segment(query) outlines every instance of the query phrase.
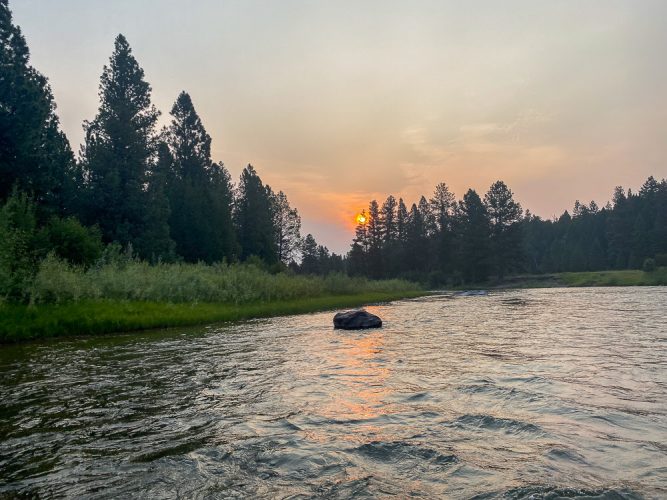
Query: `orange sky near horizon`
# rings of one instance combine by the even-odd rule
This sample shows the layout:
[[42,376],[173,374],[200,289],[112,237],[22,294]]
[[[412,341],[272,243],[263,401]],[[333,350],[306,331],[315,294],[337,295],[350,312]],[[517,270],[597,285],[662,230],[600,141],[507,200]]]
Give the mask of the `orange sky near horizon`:
[[336,252],[346,252],[354,235],[355,217],[374,198],[380,203],[390,194],[404,198],[408,207],[422,195],[430,196],[436,184],[445,181],[459,199],[471,186],[482,195],[498,178],[505,181],[525,208],[547,219],[571,208],[575,200],[605,204],[617,184],[637,189],[649,175],[666,178],[667,66],[665,62],[667,1],[600,0],[551,2],[534,0],[410,1],[202,0],[186,7],[176,0],[58,0],[12,0],[10,6],[27,39],[35,67],[49,77],[58,106],[58,114],[75,151],[83,140],[82,123],[97,113],[99,77],[119,32],[127,37],[153,91],[153,101],[162,112],[161,123],[168,123],[170,107],[181,89],[188,91],[212,139],[213,160],[224,162],[235,180],[248,162],[275,191],[283,190],[303,218],[303,230]]

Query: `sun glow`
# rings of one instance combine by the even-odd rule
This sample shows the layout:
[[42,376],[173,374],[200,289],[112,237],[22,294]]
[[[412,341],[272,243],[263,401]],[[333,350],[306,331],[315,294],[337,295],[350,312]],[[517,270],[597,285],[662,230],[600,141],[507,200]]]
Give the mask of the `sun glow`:
[[359,224],[365,224],[367,220],[366,216],[363,214],[358,214],[356,217],[356,222]]

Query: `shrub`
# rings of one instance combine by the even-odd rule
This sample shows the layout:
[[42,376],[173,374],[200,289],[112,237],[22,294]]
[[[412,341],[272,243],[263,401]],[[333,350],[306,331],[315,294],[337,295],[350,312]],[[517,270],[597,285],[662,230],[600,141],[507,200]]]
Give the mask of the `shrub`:
[[87,269],[72,265],[51,253],[41,264],[30,291],[30,301],[37,303],[57,303],[87,299],[105,299],[180,303],[213,302],[217,303],[242,304],[315,297],[329,295],[344,295],[371,292],[389,292],[415,290],[417,285],[400,280],[372,281],[362,278],[351,278],[342,274],[332,274],[326,277],[295,275],[284,272],[273,274],[253,265],[239,264],[229,265],[222,263],[212,265],[180,263],[160,263],[153,265],[133,259],[118,249],[112,249],[105,253],[99,263]]
[[37,267],[38,260],[35,250],[35,234],[37,225],[34,204],[27,195],[14,190],[12,194],[0,209],[0,299],[22,300],[25,296]]
[[656,263],[655,259],[651,258],[646,258],[643,263],[642,267],[643,271],[649,273],[655,271],[656,267]]
[[100,258],[103,248],[101,233],[98,227],[94,226],[90,228],[84,226],[74,217],[62,219],[54,217],[49,222],[40,232],[39,236],[42,247],[54,252],[59,257],[72,264],[90,266]]

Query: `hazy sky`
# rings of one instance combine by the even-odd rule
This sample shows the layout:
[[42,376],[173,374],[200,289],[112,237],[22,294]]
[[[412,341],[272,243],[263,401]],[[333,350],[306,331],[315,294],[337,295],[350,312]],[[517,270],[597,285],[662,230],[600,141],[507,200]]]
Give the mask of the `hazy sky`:
[[245,164],[252,162],[265,182],[284,192],[302,214],[304,230],[335,251],[346,251],[352,237],[353,217],[372,197],[382,201],[390,192],[412,202],[444,180],[460,198],[470,186],[483,193],[493,181],[503,178],[526,209],[548,218],[571,207],[576,199],[606,203],[615,185],[637,188],[649,175],[667,176],[667,0],[535,1],[353,1],[91,0],[12,0],[10,6],[30,45],[33,64],[50,78],[64,129],[76,151],[83,138],[81,122],[95,116],[100,73],[111,53],[117,32],[126,35],[153,88],[153,99],[166,119],[178,92],[188,90],[213,140],[213,159],[224,161],[235,180]]

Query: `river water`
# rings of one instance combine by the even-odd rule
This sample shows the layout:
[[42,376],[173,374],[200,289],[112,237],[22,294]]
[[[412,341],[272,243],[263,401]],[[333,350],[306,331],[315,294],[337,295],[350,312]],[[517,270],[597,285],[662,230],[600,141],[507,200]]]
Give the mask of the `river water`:
[[667,490],[667,288],[552,289],[491,292],[488,296],[454,297],[448,294],[369,307],[386,321],[382,329],[358,332],[332,330],[332,312],[205,327],[98,338],[72,339],[0,347],[0,497],[16,495],[81,498],[270,498],[422,496],[428,498],[554,498],[578,495],[597,498],[666,498]]

